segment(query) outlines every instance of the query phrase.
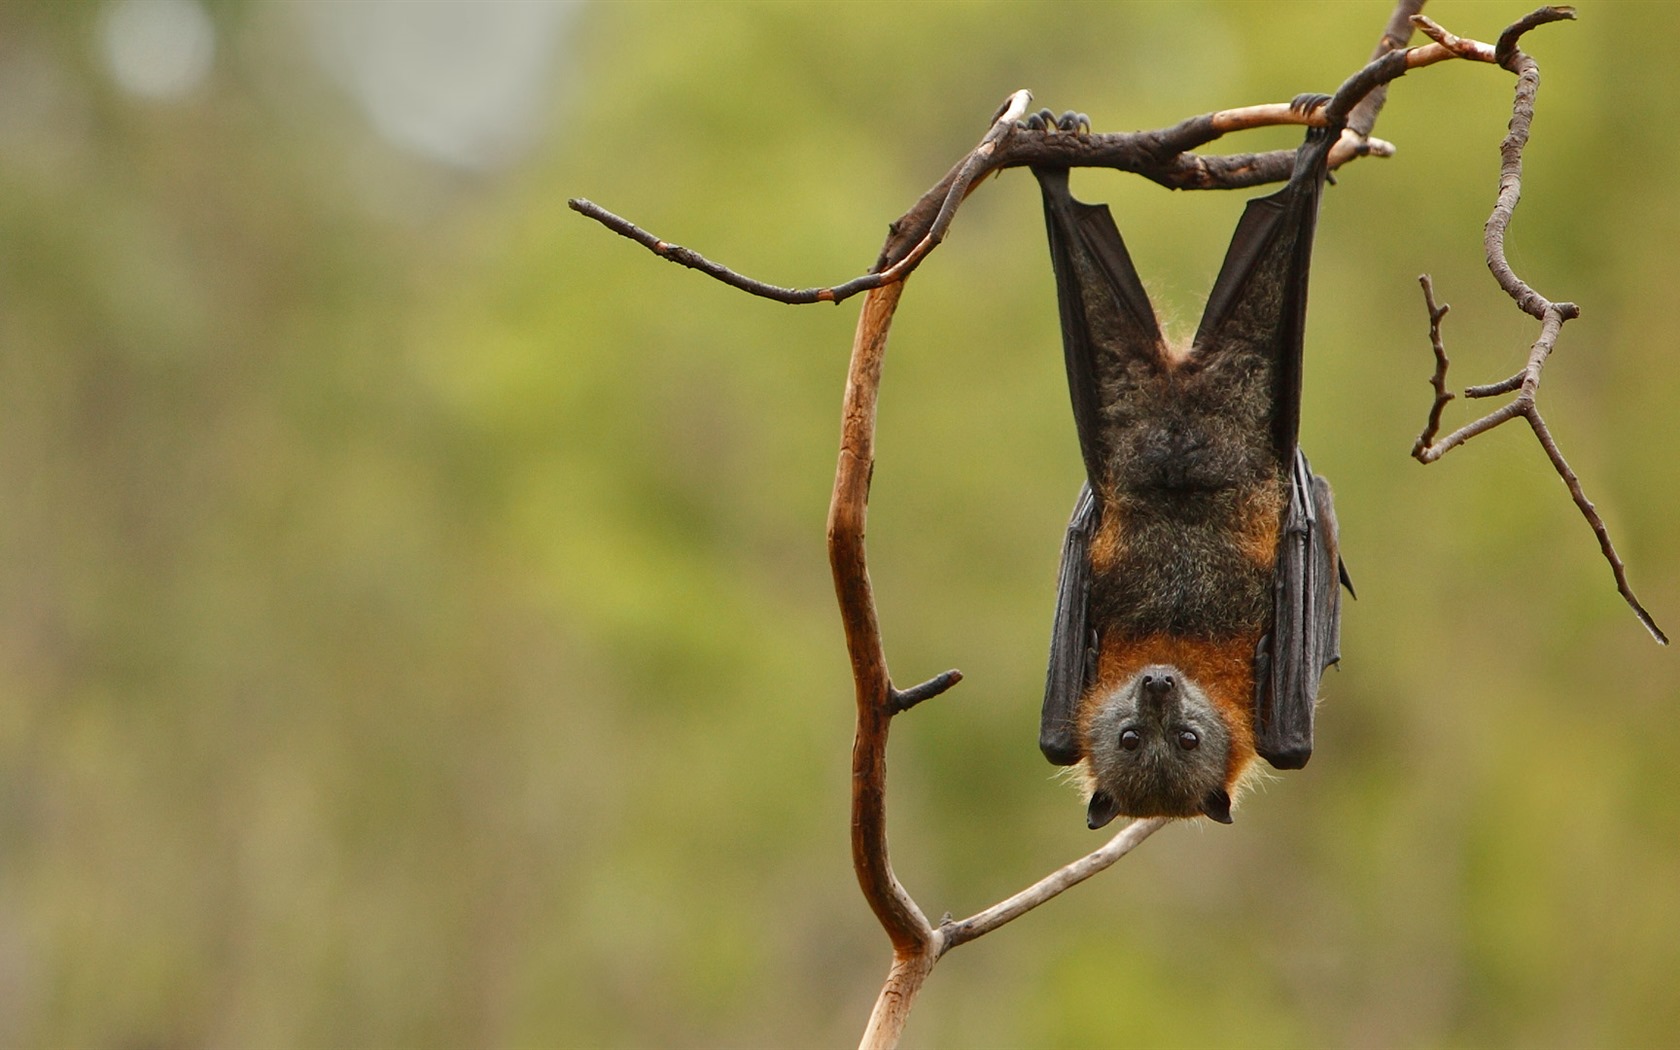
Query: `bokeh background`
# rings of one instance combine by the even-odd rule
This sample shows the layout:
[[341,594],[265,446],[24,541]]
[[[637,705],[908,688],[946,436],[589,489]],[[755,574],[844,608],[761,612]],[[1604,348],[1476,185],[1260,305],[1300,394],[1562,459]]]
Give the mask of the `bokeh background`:
[[[974,142],[1012,89],[1119,131],[1333,86],[1368,56],[1386,3],[874,4],[204,3],[196,0],[0,4],[0,1044],[94,1047],[848,1045],[860,1032],[889,954],[848,867],[851,688],[824,553],[824,521],[854,305],[792,308],[750,298],[658,260],[566,210],[580,194],[754,275],[797,286],[839,282],[873,261],[886,225]],[[1525,429],[1506,427],[1425,470],[1406,456],[1429,405],[1427,325],[1415,275],[1430,270],[1445,301],[1455,387],[1510,375],[1535,333],[1485,275],[1480,244],[1511,94],[1506,74],[1469,65],[1416,72],[1396,85],[1378,128],[1400,154],[1346,168],[1323,206],[1314,278],[1303,443],[1334,486],[1358,601],[1346,606],[1343,669],[1327,677],[1315,761],[1247,799],[1233,827],[1172,827],[1112,871],[941,963],[906,1033],[918,1046],[1671,1045],[1680,1040],[1680,671],[1623,607],[1591,535]],[[891,753],[891,824],[898,872],[929,913],[975,911],[1094,846],[1076,798],[1035,751],[1036,723],[1061,529],[1080,479],[1035,184],[1013,171],[984,186],[910,286],[887,363],[869,539],[889,656],[901,682],[960,666],[966,683],[898,722]],[[1529,38],[1546,74],[1511,258],[1541,291],[1583,304],[1546,376],[1544,406],[1660,622],[1680,629],[1679,320],[1679,7],[1601,4]],[[1076,193],[1111,202],[1163,314],[1191,329],[1246,194],[1173,194],[1131,176],[1079,174]],[[1521,5],[1443,2],[1429,11],[1458,32],[1491,40]],[[1237,138],[1236,150],[1293,145],[1297,131]]]

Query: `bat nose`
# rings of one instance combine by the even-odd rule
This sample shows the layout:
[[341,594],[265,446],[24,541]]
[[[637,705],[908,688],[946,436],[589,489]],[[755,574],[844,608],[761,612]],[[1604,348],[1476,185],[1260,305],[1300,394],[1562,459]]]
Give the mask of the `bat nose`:
[[1154,697],[1161,697],[1170,693],[1175,688],[1175,680],[1171,674],[1156,672],[1147,672],[1142,675],[1141,684],[1144,691]]

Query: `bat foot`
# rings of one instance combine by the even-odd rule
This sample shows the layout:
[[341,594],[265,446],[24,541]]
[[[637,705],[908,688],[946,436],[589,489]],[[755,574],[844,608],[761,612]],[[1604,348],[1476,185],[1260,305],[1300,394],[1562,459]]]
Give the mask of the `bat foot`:
[[1060,132],[1084,135],[1089,133],[1091,127],[1089,118],[1086,114],[1073,111],[1066,111],[1059,117],[1046,107],[1020,121],[1020,125],[1026,129],[1054,134]]

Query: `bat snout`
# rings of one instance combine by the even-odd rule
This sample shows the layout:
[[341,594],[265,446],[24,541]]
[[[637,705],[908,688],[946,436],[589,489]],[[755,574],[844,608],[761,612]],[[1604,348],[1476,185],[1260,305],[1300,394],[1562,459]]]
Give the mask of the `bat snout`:
[[1140,685],[1145,694],[1154,698],[1164,698],[1171,695],[1178,683],[1171,668],[1156,666],[1147,669],[1140,674]]
[[1140,713],[1151,720],[1164,723],[1178,710],[1184,698],[1184,678],[1177,668],[1169,665],[1151,665],[1140,670],[1135,679],[1136,696]]

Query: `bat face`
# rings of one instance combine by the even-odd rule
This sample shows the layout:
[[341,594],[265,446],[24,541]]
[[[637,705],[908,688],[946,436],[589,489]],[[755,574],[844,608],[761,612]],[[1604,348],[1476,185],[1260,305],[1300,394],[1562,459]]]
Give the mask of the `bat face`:
[[1176,666],[1156,664],[1145,667],[1117,688],[1091,698],[1082,743],[1092,790],[1087,817],[1091,829],[1101,828],[1118,815],[1188,817],[1204,815],[1229,824],[1230,799],[1226,784],[1232,741],[1224,716],[1205,691]]

